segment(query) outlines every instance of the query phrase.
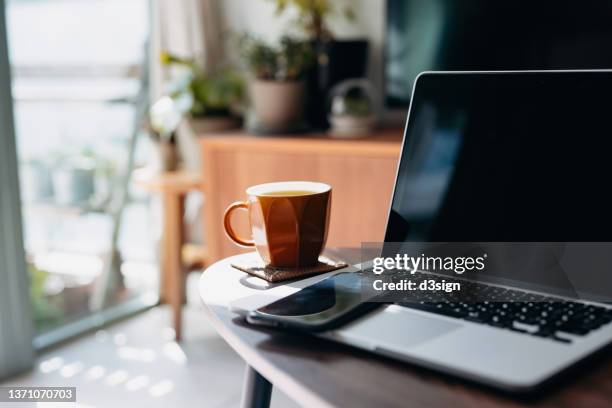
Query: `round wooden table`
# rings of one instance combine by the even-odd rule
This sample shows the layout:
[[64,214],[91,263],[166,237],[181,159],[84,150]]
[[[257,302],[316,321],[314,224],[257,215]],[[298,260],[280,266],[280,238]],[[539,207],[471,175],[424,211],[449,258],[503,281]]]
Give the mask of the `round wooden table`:
[[536,395],[519,397],[504,394],[448,376],[309,335],[285,332],[248,325],[240,315],[245,310],[261,306],[300,289],[338,271],[300,281],[293,281],[286,284],[269,285],[230,266],[235,256],[216,263],[207,268],[200,280],[199,290],[209,319],[219,334],[247,363],[242,407],[264,407],[269,405],[272,383],[303,406],[314,407],[338,406],[343,407],[509,407],[526,406],[549,407],[612,407],[612,354],[607,351]]

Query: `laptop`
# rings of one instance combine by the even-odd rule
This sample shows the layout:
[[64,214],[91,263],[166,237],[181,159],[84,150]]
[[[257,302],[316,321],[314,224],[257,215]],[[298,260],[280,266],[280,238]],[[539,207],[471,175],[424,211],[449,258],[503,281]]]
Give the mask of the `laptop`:
[[[609,180],[612,174],[612,71],[427,72],[418,75],[413,90],[384,241],[362,245],[362,263],[337,272],[271,288],[260,295],[238,297],[229,309],[245,316],[283,302],[313,304],[300,290],[322,286],[316,293],[330,301],[330,309],[376,297],[383,302],[375,310],[319,336],[511,392],[531,392],[612,342],[612,193]],[[443,271],[415,267],[393,272],[383,284],[411,280],[418,286],[423,280],[461,286],[460,292],[384,290],[377,294],[363,293],[369,282],[377,283],[375,255],[384,260],[407,254],[424,262],[444,256],[454,261],[451,270]],[[328,305],[321,305],[322,312],[298,318],[302,321],[327,314]],[[356,278],[361,282],[359,290],[354,284]]]
[[[526,72],[427,72],[419,75],[414,86],[385,237],[385,243],[438,242],[488,242],[490,247],[513,245],[529,249],[539,245],[542,250],[565,255],[563,268],[554,267],[517,251],[512,262],[494,265],[490,274],[469,283],[484,294],[477,302],[414,301],[397,301],[324,336],[353,346],[510,391],[529,392],[612,341],[612,261],[612,195],[610,180],[612,173],[612,71],[530,71]],[[486,293],[497,297],[487,300]]]

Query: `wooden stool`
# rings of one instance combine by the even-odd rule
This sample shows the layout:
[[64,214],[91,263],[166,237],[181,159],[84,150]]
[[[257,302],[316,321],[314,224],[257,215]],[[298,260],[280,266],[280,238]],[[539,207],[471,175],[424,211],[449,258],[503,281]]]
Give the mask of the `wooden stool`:
[[[182,307],[185,297],[185,270],[183,262],[184,238],[184,227],[183,220],[185,196],[192,191],[198,191],[202,189],[202,184],[198,174],[185,171],[162,172],[158,173],[142,170],[136,170],[133,177],[136,185],[146,190],[160,194],[162,199],[163,213],[163,228],[161,257],[160,301],[170,304],[172,311],[174,328],[177,340],[181,340],[182,330]],[[185,248],[185,252],[190,254],[189,264],[206,263],[205,259],[194,260],[194,255],[200,258],[206,256],[206,250],[202,248],[194,249],[191,244]]]

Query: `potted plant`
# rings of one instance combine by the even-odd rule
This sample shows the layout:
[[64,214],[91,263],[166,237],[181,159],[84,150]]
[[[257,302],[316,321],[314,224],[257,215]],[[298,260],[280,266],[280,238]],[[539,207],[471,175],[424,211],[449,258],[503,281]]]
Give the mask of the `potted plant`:
[[53,188],[51,174],[51,167],[46,158],[30,158],[23,161],[20,167],[22,199],[27,202],[33,202],[35,203],[49,201],[53,196]]
[[179,157],[176,145],[176,133],[179,126],[183,119],[183,113],[179,108],[175,100],[168,96],[163,96],[152,105],[149,112],[148,125],[152,139],[157,148],[158,154],[157,160],[154,167],[158,170],[163,171],[175,171],[178,167]]
[[307,116],[311,125],[320,128],[326,128],[330,125],[327,120],[327,107],[321,102],[327,100],[328,93],[335,85],[345,80],[355,78],[363,78],[366,74],[368,50],[368,41],[364,39],[339,40],[335,38],[330,26],[332,19],[340,17],[354,22],[356,17],[348,1],[314,0],[270,0],[275,2],[277,14],[292,13],[295,17],[291,24],[300,29],[310,40],[316,55],[316,63],[307,75],[308,81],[309,99],[307,109]]
[[95,194],[95,163],[88,157],[80,155],[63,158],[54,168],[53,173],[53,186],[55,202],[60,205],[73,206],[85,206],[89,204],[89,199]]
[[182,58],[163,51],[160,57],[162,64],[166,66],[183,68],[183,74],[179,76],[178,80],[171,84],[169,96],[177,101],[179,108],[185,111],[196,134],[201,135],[210,132],[228,130],[239,127],[244,97],[244,85],[242,77],[234,70],[229,68],[221,69],[214,72],[207,72],[197,64],[195,60]]
[[313,53],[310,45],[306,42],[288,37],[282,37],[277,45],[271,45],[261,40],[248,35],[243,35],[239,40],[239,48],[246,66],[252,76],[250,83],[250,92],[258,129],[270,132],[285,132],[290,131],[300,126],[303,116],[305,93],[305,73],[312,64],[313,60]]
[[49,273],[35,267],[32,263],[28,262],[28,269],[30,280],[30,297],[35,328],[37,332],[41,332],[60,323],[65,315],[62,308],[64,299],[58,295],[58,291],[51,290],[48,283]]
[[331,91],[331,106],[330,113],[328,118],[331,125],[330,133],[332,137],[343,138],[355,138],[364,137],[371,133],[376,124],[377,118],[372,87],[368,81],[364,79],[352,79],[343,82],[335,86]]

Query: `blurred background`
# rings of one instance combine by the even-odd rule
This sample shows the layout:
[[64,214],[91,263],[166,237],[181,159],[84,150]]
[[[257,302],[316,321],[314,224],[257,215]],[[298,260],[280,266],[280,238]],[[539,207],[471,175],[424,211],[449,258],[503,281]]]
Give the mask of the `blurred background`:
[[[7,14],[10,57],[13,73],[13,94],[22,196],[25,243],[37,334],[43,335],[79,319],[121,303],[142,299],[144,305],[154,303],[157,290],[153,232],[147,221],[149,214],[147,196],[132,195],[122,205],[126,222],[120,227],[112,203],[122,176],[126,174],[130,141],[134,137],[137,106],[146,102],[138,99],[147,57],[146,47],[150,30],[148,1],[8,1]],[[98,279],[114,255],[122,259],[113,266],[119,267],[123,285],[114,287],[111,293],[105,294]],[[145,146],[139,144],[135,149],[140,156],[136,161],[141,163],[146,159]]]
[[[157,141],[146,133],[174,133],[175,129],[152,129],[147,122],[151,104],[168,94],[174,98],[169,108],[161,103],[162,126],[179,127],[169,118],[175,110],[184,117],[208,116],[204,109],[215,111],[210,116],[231,116],[237,120],[228,127],[238,127],[244,114],[245,82],[239,53],[225,52],[249,33],[262,49],[290,31],[294,35],[304,37],[299,28],[292,29],[293,17],[276,12],[282,2],[229,0],[225,2],[121,0],[8,0],[6,6],[8,39],[13,77],[14,110],[21,185],[23,224],[38,342],[44,346],[64,337],[55,330],[95,314],[103,318],[105,310],[122,305],[127,312],[156,303],[159,283],[156,245],[161,233],[150,194],[124,182],[139,167],[178,167],[159,158]],[[372,23],[338,15],[338,29],[350,35],[374,29]],[[201,100],[192,101],[190,80],[194,82]],[[79,327],[72,327],[65,335],[79,332]],[[297,13],[288,7],[287,14]],[[363,54],[361,66],[367,62]]]

